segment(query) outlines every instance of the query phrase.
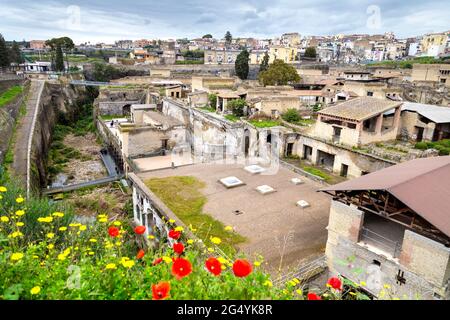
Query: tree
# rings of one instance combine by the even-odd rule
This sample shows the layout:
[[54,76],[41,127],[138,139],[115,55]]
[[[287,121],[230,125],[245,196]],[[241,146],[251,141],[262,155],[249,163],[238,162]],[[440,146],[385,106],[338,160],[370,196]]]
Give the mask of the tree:
[[24,62],[18,43],[15,41],[14,40],[11,48],[10,51],[10,57],[9,61],[12,62],[19,64]]
[[249,71],[249,53],[245,48],[237,57],[235,63],[235,71],[238,77],[243,80],[247,79]]
[[211,107],[215,108],[217,103],[217,95],[212,93],[210,94],[208,94],[208,100]]
[[268,52],[265,52],[264,56],[261,62],[259,72],[262,72],[267,70],[269,66],[269,56]]
[[225,38],[226,44],[229,44],[227,45],[231,44],[232,40],[232,36],[230,32],[231,31],[227,31],[225,35]]
[[291,108],[284,113],[282,115],[283,120],[292,123],[298,122],[300,120],[300,116],[297,109]]
[[284,62],[281,60],[277,59],[271,64],[270,64],[268,70],[264,71],[259,74],[259,80],[264,86],[271,85],[286,85],[289,83],[296,82],[300,81],[300,76],[299,76],[295,67]]
[[240,117],[244,116],[244,107],[247,105],[246,100],[242,99],[238,99],[228,102],[227,107],[232,109],[232,112],[234,116]]
[[[52,65],[54,66],[56,70],[60,71],[64,71],[64,67],[62,70],[58,70],[56,59],[59,59],[57,51],[60,51],[62,59],[64,59],[63,56],[63,50],[67,52],[66,53],[73,50],[75,46],[71,38],[67,37],[62,37],[58,38],[53,38],[51,39],[46,41],[45,44],[51,48]],[[67,55],[66,54],[67,64],[69,68],[69,63]],[[57,48],[59,47],[60,49]]]
[[201,38],[206,39],[211,39],[214,37],[210,34],[206,34]]
[[64,67],[64,59],[62,49],[60,44],[57,44],[56,49],[55,67],[56,71],[63,72],[65,68]]
[[0,69],[5,69],[9,67],[10,65],[8,47],[7,49],[6,43],[2,35],[0,33]]
[[316,51],[315,47],[308,47],[307,49],[306,47],[305,53],[305,57],[314,58],[316,58]]

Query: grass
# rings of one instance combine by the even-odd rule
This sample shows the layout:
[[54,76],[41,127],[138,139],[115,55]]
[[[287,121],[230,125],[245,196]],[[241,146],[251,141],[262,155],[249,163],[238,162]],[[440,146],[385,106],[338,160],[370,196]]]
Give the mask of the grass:
[[308,166],[306,166],[302,167],[303,170],[309,173],[322,178],[327,182],[331,180],[332,178],[331,176],[321,170],[317,168]]
[[15,99],[23,90],[22,86],[13,86],[0,95],[0,107],[1,107],[7,104]]
[[[93,63],[95,62],[102,63],[106,62],[101,58],[93,57],[82,56],[72,55],[68,55],[69,64],[72,63]],[[51,55],[49,54],[43,54],[39,55],[27,55],[26,57],[32,60],[33,61],[51,61]],[[66,56],[64,56],[64,61],[66,61]]]
[[204,111],[207,112],[215,113],[216,111],[216,109],[212,107],[206,106],[202,107],[197,108]]
[[180,219],[188,226],[192,225],[194,234],[204,241],[207,246],[211,244],[210,237],[219,237],[223,242],[217,246],[227,254],[232,255],[236,252],[235,245],[247,241],[244,237],[234,232],[226,231],[223,223],[215,219],[203,211],[203,207],[207,201],[201,190],[205,186],[204,182],[190,176],[173,176],[175,177],[157,178],[150,179],[144,182],[149,189],[157,195],[177,216]]
[[295,123],[295,124],[304,126],[311,125],[315,123],[315,120],[313,119],[300,119],[300,120]]
[[279,121],[273,120],[249,120],[249,124],[250,123],[256,127],[259,128],[264,128],[277,126],[281,125]]
[[225,118],[226,119],[232,122],[235,122],[240,120],[240,117],[236,116],[232,114],[228,114],[224,116]]
[[101,115],[100,118],[104,121],[106,121],[120,118],[124,118],[126,116],[120,115]]
[[415,144],[414,148],[422,150],[433,149],[435,149],[439,151],[439,155],[449,155],[450,153],[450,139],[444,139],[439,141],[433,142],[419,142]]
[[418,57],[410,60],[392,61],[390,60],[372,63],[369,63],[368,66],[386,66],[394,68],[411,69],[412,69],[414,63],[425,64],[445,63],[446,62],[442,59],[436,59],[432,57]]
[[204,64],[204,61],[202,60],[186,60],[182,61],[176,61],[175,64],[180,65],[198,64]]

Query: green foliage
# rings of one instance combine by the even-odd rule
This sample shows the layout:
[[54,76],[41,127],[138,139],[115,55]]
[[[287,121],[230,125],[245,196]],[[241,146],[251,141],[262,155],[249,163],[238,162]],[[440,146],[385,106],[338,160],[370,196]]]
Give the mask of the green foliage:
[[13,41],[12,48],[11,46],[10,53],[10,62],[13,62],[19,64],[24,62],[24,59],[21,53],[19,46],[16,41]]
[[268,52],[265,52],[263,59],[261,62],[259,72],[261,72],[266,71],[269,67],[269,56]]
[[22,93],[23,89],[23,87],[21,86],[13,86],[1,94],[0,95],[0,107],[1,107],[9,103],[15,99],[18,95]]
[[307,172],[311,174],[319,177],[325,180],[325,181],[329,181],[331,178],[331,176],[321,170],[320,169],[308,166],[304,166],[302,169]]
[[450,153],[450,139],[444,139],[439,141],[433,142],[417,142],[414,147],[414,148],[422,150],[431,149],[435,149],[439,151],[439,155],[443,156],[444,155],[449,155]]
[[217,103],[217,95],[212,93],[208,94],[208,99],[210,106],[215,108]]
[[266,120],[261,119],[257,120],[249,120],[249,124],[250,123],[256,127],[261,128],[265,128],[277,126],[281,125],[279,121],[275,120]]
[[283,120],[292,123],[298,122],[300,120],[300,116],[297,109],[291,108],[284,113],[282,115]]
[[235,64],[235,71],[238,77],[243,80],[247,79],[249,71],[249,53],[245,48],[244,50],[240,52],[236,59]]
[[236,99],[228,102],[227,107],[228,108],[232,110],[232,114],[237,117],[241,117],[244,116],[244,107],[247,105],[246,100],[242,99]]
[[62,49],[60,45],[57,45],[56,50],[55,67],[56,71],[57,71],[61,72],[65,70],[64,63],[63,54]]
[[204,111],[213,113],[217,111],[216,110],[214,107],[210,107],[206,105],[206,106],[198,108],[199,109]]
[[5,69],[9,67],[10,65],[8,47],[7,49],[6,43],[1,33],[0,35],[0,69]]
[[203,212],[203,207],[207,200],[201,191],[205,187],[204,183],[191,176],[175,176],[164,178],[155,178],[145,181],[146,186],[153,192],[187,225],[191,225],[195,230],[194,234],[203,240],[206,245],[211,245],[210,237],[219,237],[223,242],[217,246],[227,254],[231,254],[235,253],[235,245],[243,242],[247,239],[236,233],[227,231],[222,223],[211,216]]
[[232,36],[230,32],[231,31],[227,31],[224,37],[226,42],[228,45],[231,44],[232,40]]
[[226,119],[232,122],[236,122],[236,121],[240,120],[240,117],[238,117],[232,114],[228,114],[224,116],[225,118]]
[[175,63],[175,64],[180,65],[185,65],[200,64],[204,64],[204,61],[202,60],[177,60]]
[[201,37],[204,39],[210,39],[214,37],[210,34],[206,34]]
[[196,59],[203,59],[204,57],[204,51],[202,50],[183,50],[181,53],[182,56],[185,57],[186,60],[192,59],[193,57],[194,61]]
[[305,57],[314,58],[316,58],[317,53],[316,52],[316,48],[314,47],[307,47],[305,51]]
[[120,77],[121,73],[121,70],[114,68],[113,66],[101,63],[94,63],[93,78],[93,80],[103,82],[109,82],[109,81]]
[[259,74],[259,80],[264,86],[271,85],[285,85],[296,82],[300,81],[300,76],[299,76],[295,67],[284,62],[281,60],[277,59],[271,64],[270,64],[268,70],[264,71]]
[[413,64],[426,64],[447,63],[449,62],[441,58],[437,59],[433,57],[427,56],[424,57],[417,57],[409,60],[393,61],[389,60],[372,63],[369,64],[369,66],[375,66],[373,67],[380,66],[407,69],[411,69],[413,68]]

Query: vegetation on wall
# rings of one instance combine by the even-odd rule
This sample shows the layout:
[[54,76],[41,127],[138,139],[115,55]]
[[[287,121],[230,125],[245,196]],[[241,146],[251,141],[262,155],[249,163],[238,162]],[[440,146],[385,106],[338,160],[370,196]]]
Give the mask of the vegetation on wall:
[[1,94],[0,95],[0,107],[1,107],[9,103],[15,99],[18,95],[22,93],[23,89],[23,87],[18,85],[16,86],[10,87],[10,88]]
[[297,109],[293,108],[291,108],[282,114],[283,121],[284,120],[291,123],[295,123],[299,121],[300,120],[300,116]]
[[415,144],[415,148],[420,150],[435,149],[439,151],[439,155],[449,155],[450,153],[450,139],[444,139],[439,141],[433,142],[418,142]]
[[232,110],[232,114],[237,117],[241,117],[244,116],[244,109],[247,104],[246,100],[244,99],[236,99],[228,102],[227,107],[228,108]]

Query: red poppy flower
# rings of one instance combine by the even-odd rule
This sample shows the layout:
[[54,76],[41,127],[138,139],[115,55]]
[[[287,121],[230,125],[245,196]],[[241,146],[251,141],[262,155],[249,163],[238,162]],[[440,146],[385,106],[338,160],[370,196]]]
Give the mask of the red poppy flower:
[[111,237],[117,237],[119,234],[119,229],[115,227],[111,226],[110,228],[109,226],[108,232]]
[[142,259],[144,257],[145,253],[145,251],[141,249],[140,249],[137,254],[136,257],[138,259]]
[[168,236],[173,239],[178,240],[180,238],[181,234],[181,232],[180,231],[176,231],[172,229],[171,231],[170,229]]
[[155,285],[152,285],[152,290],[153,300],[159,300],[167,298],[169,296],[170,288],[170,283],[166,282],[161,282]]
[[181,255],[184,251],[184,245],[181,243],[175,243],[174,242],[173,247],[174,252],[178,254],[179,255]]
[[233,271],[236,277],[245,277],[249,275],[252,271],[252,265],[246,260],[242,259],[238,259],[234,262],[233,267]]
[[213,257],[209,257],[205,262],[205,265],[208,271],[215,275],[216,276],[220,275],[222,271],[221,266],[221,264],[219,260]]
[[162,258],[158,258],[154,260],[153,263],[154,266],[159,264],[164,260]]
[[144,226],[136,226],[134,230],[136,234],[140,234],[139,235],[144,233],[146,231],[146,227]]
[[172,274],[178,278],[176,279],[180,279],[188,275],[192,272],[192,268],[191,263],[187,260],[183,258],[175,258],[172,267]]
[[333,277],[328,280],[327,284],[334,289],[339,290],[341,290],[342,283],[340,279],[336,277]]
[[307,300],[322,300],[320,296],[314,293],[308,293],[307,296]]

